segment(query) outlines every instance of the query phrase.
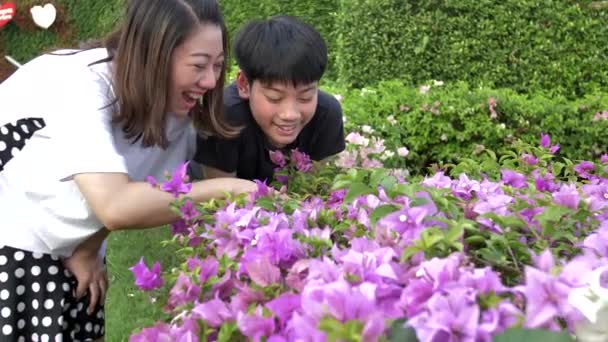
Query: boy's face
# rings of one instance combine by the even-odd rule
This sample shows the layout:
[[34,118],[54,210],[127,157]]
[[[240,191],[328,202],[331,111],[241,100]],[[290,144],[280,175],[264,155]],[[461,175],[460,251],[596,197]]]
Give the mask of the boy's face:
[[240,97],[249,100],[249,104],[253,117],[271,143],[276,147],[281,148],[293,142],[305,126],[310,122],[317,108],[318,92],[317,82],[295,86],[291,83],[274,82],[267,84],[256,80],[250,86],[244,74],[240,72],[237,78],[237,85]]

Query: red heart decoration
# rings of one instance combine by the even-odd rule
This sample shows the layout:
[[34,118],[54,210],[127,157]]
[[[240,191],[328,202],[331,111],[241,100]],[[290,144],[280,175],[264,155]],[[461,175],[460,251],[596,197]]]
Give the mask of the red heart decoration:
[[14,16],[16,11],[16,6],[12,3],[6,3],[1,5],[0,6],[0,28],[1,28],[5,25],[11,20],[12,20]]

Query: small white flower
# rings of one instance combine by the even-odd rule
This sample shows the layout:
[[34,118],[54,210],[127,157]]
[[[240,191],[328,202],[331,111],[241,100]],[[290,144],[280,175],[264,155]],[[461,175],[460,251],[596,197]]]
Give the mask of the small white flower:
[[426,85],[422,85],[419,89],[419,92],[422,94],[426,94],[430,90],[430,86]]
[[447,141],[447,137],[446,134],[443,134],[440,136],[440,140],[443,141]]
[[385,150],[381,157],[382,160],[387,160],[385,159],[392,158],[395,154],[395,153],[389,150]]
[[405,157],[409,154],[409,150],[405,147],[401,147],[397,149],[398,156]]
[[342,95],[338,94],[335,94],[334,96],[338,102],[342,102],[343,98]]
[[372,133],[373,131],[374,130],[370,127],[372,126],[367,125],[363,125],[361,128],[361,130],[365,133]]
[[444,84],[444,82],[442,81],[433,80],[433,85],[436,86],[443,86]]
[[586,320],[578,324],[575,329],[578,340],[585,342],[608,342],[608,289],[601,286],[601,279],[603,274],[608,271],[608,265],[597,269],[590,273],[586,286],[576,288],[570,291],[568,298],[568,302],[585,316]]

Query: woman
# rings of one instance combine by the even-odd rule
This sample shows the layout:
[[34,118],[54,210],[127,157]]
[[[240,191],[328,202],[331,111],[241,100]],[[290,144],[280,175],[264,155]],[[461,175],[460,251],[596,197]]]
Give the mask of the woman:
[[[227,44],[226,29],[216,0],[129,0],[123,26],[97,47],[74,51],[59,51],[36,58],[22,67],[0,85],[0,102],[4,106],[0,115],[0,124],[10,123],[0,131],[6,150],[0,175],[0,298],[0,340],[21,341],[95,340],[103,337],[103,302],[106,286],[105,269],[98,252],[108,233],[115,230],[157,227],[171,222],[177,218],[169,206],[174,197],[143,182],[146,176],[162,177],[164,171],[172,170],[192,157],[196,133],[209,133],[229,137],[239,133],[222,121],[222,102]],[[235,193],[255,191],[255,183],[237,179],[214,179],[194,183],[188,195],[197,202],[220,197],[226,192]],[[26,144],[19,132],[31,135]]]

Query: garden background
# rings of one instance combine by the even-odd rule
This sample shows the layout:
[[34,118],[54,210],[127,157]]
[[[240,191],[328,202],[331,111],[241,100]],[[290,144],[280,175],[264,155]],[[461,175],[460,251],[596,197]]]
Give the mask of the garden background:
[[[391,150],[406,146],[409,151],[406,166],[396,155],[386,155],[383,160],[388,167],[405,167],[414,175],[422,175],[465,157],[475,160],[487,151],[497,151],[519,139],[529,143],[537,143],[540,132],[551,132],[551,138],[560,143],[560,153],[574,160],[597,158],[606,151],[606,130],[608,126],[608,62],[608,10],[603,2],[562,0],[417,0],[220,0],[228,26],[233,33],[247,20],[283,13],[296,15],[315,25],[328,41],[331,64],[321,87],[341,97],[348,130],[358,130],[363,125],[369,125]],[[76,46],[78,42],[103,35],[113,28],[122,13],[123,0],[11,0],[17,7],[17,16],[0,30],[0,56],[9,55],[22,63],[51,48]],[[115,233],[110,238],[108,261],[112,283],[108,301],[107,322],[107,341],[124,341],[135,329],[151,325],[163,315],[160,311],[151,311],[148,295],[136,289],[129,268],[143,255],[146,260],[161,260],[164,266],[176,261],[175,251],[159,242],[172,236],[166,228],[156,230]],[[35,26],[29,15],[30,6],[53,3],[58,10],[56,22],[47,31]],[[0,62],[0,82],[14,71],[14,67],[3,58]]]

